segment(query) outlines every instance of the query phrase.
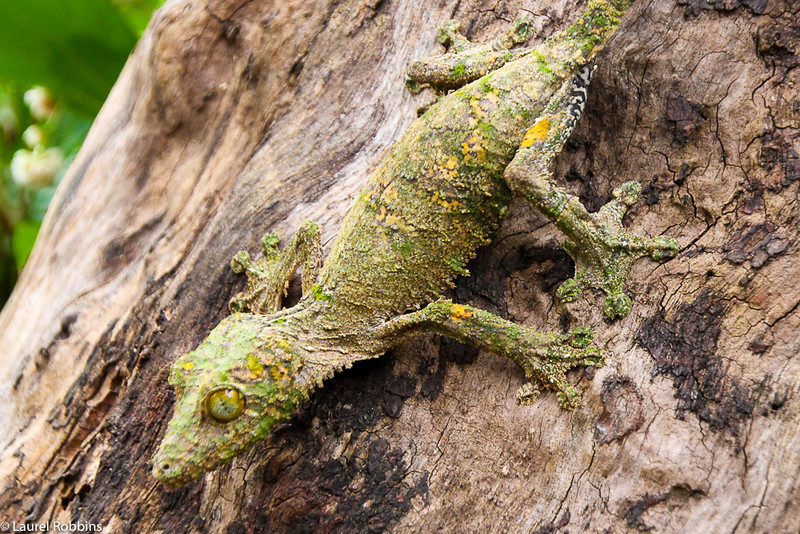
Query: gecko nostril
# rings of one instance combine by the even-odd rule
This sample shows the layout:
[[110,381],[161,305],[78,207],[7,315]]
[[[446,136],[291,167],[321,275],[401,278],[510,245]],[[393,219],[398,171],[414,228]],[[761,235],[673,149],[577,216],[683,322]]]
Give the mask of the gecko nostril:
[[161,469],[163,471],[168,471],[170,467],[170,465],[166,463],[164,464],[162,464]]

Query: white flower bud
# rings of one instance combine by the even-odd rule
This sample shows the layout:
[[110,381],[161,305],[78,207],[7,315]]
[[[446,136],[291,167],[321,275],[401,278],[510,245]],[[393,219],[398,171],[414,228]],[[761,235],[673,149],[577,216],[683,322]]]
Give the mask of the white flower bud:
[[45,88],[40,86],[36,86],[25,92],[23,98],[26,104],[29,108],[33,117],[39,121],[46,121],[53,112],[55,105],[53,98]]
[[60,149],[53,147],[46,150],[39,146],[32,151],[25,149],[21,149],[15,152],[10,165],[11,174],[15,182],[21,187],[43,187],[52,183],[55,176],[63,163],[63,156]]
[[22,137],[23,142],[30,148],[33,148],[44,143],[44,133],[41,127],[35,124],[30,126],[23,132]]

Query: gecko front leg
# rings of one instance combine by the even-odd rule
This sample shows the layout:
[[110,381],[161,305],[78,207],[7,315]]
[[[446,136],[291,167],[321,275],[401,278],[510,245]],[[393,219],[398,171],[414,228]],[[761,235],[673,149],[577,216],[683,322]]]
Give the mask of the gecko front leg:
[[629,207],[639,200],[642,186],[635,182],[627,182],[614,190],[614,199],[594,214],[589,213],[577,197],[569,194],[553,182],[551,168],[556,155],[561,151],[582,111],[593,67],[587,65],[553,97],[546,111],[527,132],[513,160],[505,169],[504,177],[515,194],[524,197],[551,220],[568,237],[563,247],[575,261],[575,276],[559,288],[558,295],[565,302],[574,301],[584,288],[595,288],[604,291],[607,296],[603,308],[606,315],[612,319],[626,316],[631,310],[631,300],[624,292],[624,283],[632,265],[637,259],[648,255],[657,260],[673,257],[681,248],[674,239],[662,236],[650,239],[628,233],[623,227],[622,219]]
[[566,334],[542,333],[501,318],[491,313],[471,306],[455,304],[450,301],[437,301],[420,310],[391,319],[376,329],[374,335],[391,346],[397,344],[411,333],[425,331],[432,331],[510,359],[521,366],[530,382],[521,387],[516,398],[523,403],[530,403],[538,397],[541,389],[555,390],[562,406],[569,409],[575,408],[581,395],[566,379],[566,372],[574,367],[590,365],[599,366],[604,363],[604,356],[598,348],[588,346],[593,335],[589,329],[577,328]]
[[262,259],[255,261],[251,260],[249,253],[245,251],[238,252],[231,261],[231,268],[235,273],[247,273],[248,281],[246,289],[233,297],[230,303],[230,309],[234,312],[247,312],[258,314],[268,314],[278,311],[291,279],[298,267],[303,266],[302,279],[302,296],[310,293],[319,273],[322,256],[319,225],[307,220],[300,228],[284,250],[280,253],[278,247],[280,239],[276,233],[268,233],[261,239]]
[[530,52],[530,49],[511,49],[515,45],[523,43],[532,35],[532,21],[527,16],[515,20],[506,32],[490,42],[479,44],[472,43],[459,31],[459,22],[452,20],[448,21],[438,30],[437,41],[449,49],[448,53],[430,58],[414,61],[408,69],[409,89],[416,94],[422,86],[428,85],[440,92],[460,87]]

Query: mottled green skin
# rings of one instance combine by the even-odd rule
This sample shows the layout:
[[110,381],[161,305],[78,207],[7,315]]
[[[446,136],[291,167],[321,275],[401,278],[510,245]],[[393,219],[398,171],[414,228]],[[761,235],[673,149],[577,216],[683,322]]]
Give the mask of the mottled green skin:
[[[477,248],[486,244],[506,210],[512,194],[503,173],[516,154],[527,131],[575,71],[595,55],[599,43],[616,27],[620,13],[604,3],[596,3],[606,15],[598,26],[598,17],[587,18],[546,42],[537,52],[526,54],[441,99],[405,132],[365,187],[345,221],[325,265],[321,280],[323,291],[332,295],[338,305],[360,310],[357,315],[370,320],[387,318],[425,305],[440,297],[458,275],[466,274],[465,267]],[[338,308],[334,313],[338,324]]]
[[[176,405],[169,436],[163,442],[159,451],[161,477],[174,483],[189,482],[194,474],[213,468],[219,463],[228,461],[243,448],[242,436],[263,437],[277,421],[282,419],[307,397],[306,390],[293,386],[297,372],[303,365],[300,352],[295,347],[296,340],[279,329],[270,328],[269,316],[247,314],[233,314],[224,321],[192,352],[177,359],[172,366],[169,381],[180,400]],[[210,391],[225,386],[234,387],[246,393],[246,403],[243,415],[228,424],[217,423],[204,412],[203,400]],[[196,451],[194,455],[186,456],[182,453],[188,450]],[[191,422],[186,428],[181,428],[180,422]]]
[[[170,486],[186,483],[221,464],[266,435],[276,422],[285,419],[323,380],[356,361],[377,356],[418,332],[435,331],[518,362],[532,382],[521,388],[517,398],[528,403],[544,388],[556,391],[564,408],[575,407],[579,394],[564,375],[573,366],[603,364],[603,355],[589,344],[592,332],[580,328],[567,334],[539,333],[475,308],[440,299],[481,245],[485,245],[505,212],[512,194],[526,197],[568,235],[578,269],[568,297],[584,286],[601,288],[616,299],[622,292],[626,265],[645,253],[667,256],[677,250],[675,242],[654,243],[625,233],[620,220],[634,194],[609,204],[601,216],[589,215],[578,201],[550,182],[550,163],[563,146],[581,110],[572,109],[578,70],[595,56],[599,46],[615,28],[628,1],[591,0],[589,11],[580,21],[534,50],[502,51],[526,37],[526,21],[518,21],[509,33],[490,44],[473,47],[450,26],[444,27],[442,40],[453,43],[457,52],[412,67],[416,81],[442,89],[480,77],[441,99],[407,130],[375,172],[347,216],[321,271],[318,227],[307,222],[281,254],[277,253],[277,237],[270,233],[262,244],[264,258],[256,263],[241,252],[234,260],[235,270],[248,272],[248,289],[232,300],[233,314],[222,321],[198,348],[174,362],[170,379],[177,396],[176,410],[154,461],[153,476]],[[204,399],[219,387],[235,389],[247,400],[242,416],[222,424],[205,412]],[[280,297],[296,268],[303,264],[303,298],[295,307],[279,311]],[[611,302],[609,316],[625,314]],[[480,65],[497,69],[485,75]]]

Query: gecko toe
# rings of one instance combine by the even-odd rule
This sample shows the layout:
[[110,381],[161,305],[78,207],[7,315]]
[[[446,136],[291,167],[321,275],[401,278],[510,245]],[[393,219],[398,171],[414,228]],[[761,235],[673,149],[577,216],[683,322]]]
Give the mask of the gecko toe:
[[605,315],[611,319],[626,317],[631,310],[632,304],[631,300],[628,296],[621,292],[617,293],[613,293],[607,296],[604,302],[603,309]]

